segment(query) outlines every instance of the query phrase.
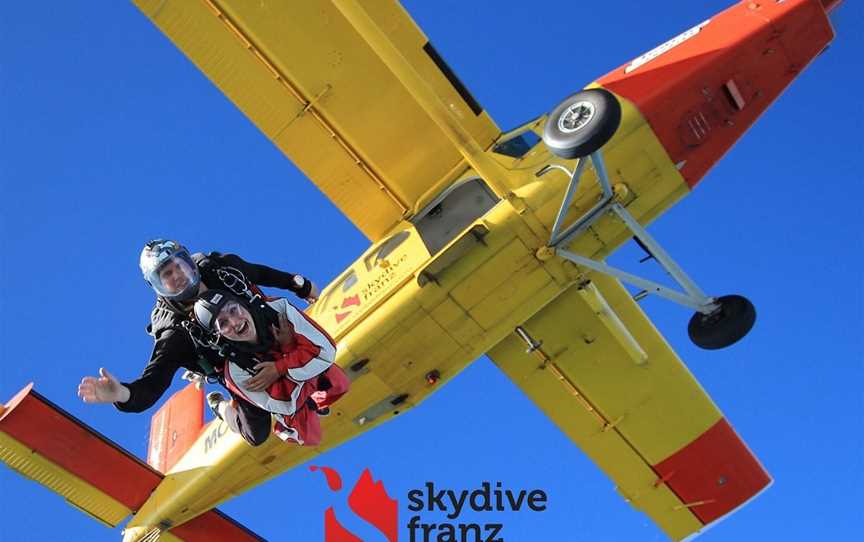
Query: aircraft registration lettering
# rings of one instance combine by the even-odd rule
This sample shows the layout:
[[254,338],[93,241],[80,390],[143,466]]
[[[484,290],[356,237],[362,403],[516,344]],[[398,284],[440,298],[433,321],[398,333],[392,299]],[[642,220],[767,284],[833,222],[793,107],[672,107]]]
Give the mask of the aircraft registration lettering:
[[653,60],[696,35],[700,32],[702,28],[709,24],[711,20],[709,19],[700,24],[680,34],[632,61],[625,69],[626,74]]
[[215,447],[218,440],[226,434],[229,430],[228,426],[225,422],[220,420],[220,421],[209,433],[205,438],[204,445],[204,453],[206,454]]

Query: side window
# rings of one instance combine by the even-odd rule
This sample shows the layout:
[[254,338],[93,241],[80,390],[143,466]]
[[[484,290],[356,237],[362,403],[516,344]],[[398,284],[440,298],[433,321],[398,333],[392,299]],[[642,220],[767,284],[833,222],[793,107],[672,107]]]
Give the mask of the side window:
[[355,272],[352,269],[347,276],[343,279],[341,283],[340,288],[343,293],[349,291],[357,282],[357,277]]
[[325,308],[330,306],[332,301],[340,302],[342,298],[342,295],[350,291],[352,287],[356,284],[358,280],[355,272],[353,269],[340,278],[334,287],[325,292],[323,296],[315,305],[317,307],[316,311],[325,310],[321,307]]
[[497,153],[515,158],[520,158],[529,152],[541,139],[537,134],[530,130],[528,130],[518,135],[498,143],[493,147],[493,151]]
[[432,202],[421,216],[412,220],[430,254],[435,254],[476,220],[484,215],[499,202],[497,198],[480,177],[474,177],[453,186]]
[[410,236],[410,232],[406,230],[396,234],[386,241],[381,244],[376,250],[365,258],[365,263],[367,270],[370,270],[377,266],[380,261],[385,259]]

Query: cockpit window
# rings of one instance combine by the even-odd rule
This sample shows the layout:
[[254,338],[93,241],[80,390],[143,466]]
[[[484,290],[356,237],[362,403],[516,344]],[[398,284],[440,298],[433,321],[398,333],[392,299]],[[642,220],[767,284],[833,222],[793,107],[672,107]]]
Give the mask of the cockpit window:
[[531,130],[527,130],[516,136],[510,138],[497,144],[493,147],[493,151],[497,153],[515,158],[520,158],[526,154],[540,141],[540,137]]

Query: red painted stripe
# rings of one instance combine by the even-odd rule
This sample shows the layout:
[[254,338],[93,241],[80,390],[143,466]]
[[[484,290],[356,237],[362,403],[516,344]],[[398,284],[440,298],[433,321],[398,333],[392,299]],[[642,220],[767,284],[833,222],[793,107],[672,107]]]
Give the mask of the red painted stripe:
[[74,474],[133,510],[137,510],[146,500],[154,488],[160,483],[162,476],[134,456],[47,400],[32,389],[31,383],[6,405],[7,409],[0,418],[0,430],[60,467]]
[[340,308],[345,308],[349,306],[355,306],[353,305],[360,306],[359,294],[344,298]]
[[171,533],[186,542],[261,542],[265,540],[252,532],[218,510],[214,509],[203,514],[177,527],[171,529]]
[[[666,50],[635,67],[628,63],[599,79],[598,84],[634,103],[649,123],[674,163],[681,165],[681,173],[690,187],[695,186],[804,68],[833,39],[833,31],[819,0],[788,0],[784,2],[742,2],[716,15],[698,30],[694,27],[686,40],[681,35],[675,45],[667,44]],[[735,82],[745,106],[740,109],[726,94],[725,84],[730,80]]]
[[653,467],[659,477],[686,504],[693,504],[690,509],[699,520],[707,524],[734,510],[768,486],[772,479],[725,419],[721,420],[692,442],[662,462]]

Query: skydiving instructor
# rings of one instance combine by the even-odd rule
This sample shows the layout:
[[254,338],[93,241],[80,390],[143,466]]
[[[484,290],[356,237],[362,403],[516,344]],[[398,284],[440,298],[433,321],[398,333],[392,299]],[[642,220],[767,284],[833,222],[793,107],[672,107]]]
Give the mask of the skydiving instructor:
[[[100,367],[100,377],[84,376],[78,388],[78,395],[86,403],[112,403],[122,412],[142,412],[158,401],[171,384],[174,375],[181,367],[196,373],[219,378],[218,370],[224,365],[223,353],[198,339],[191,315],[194,304],[199,295],[214,287],[244,297],[260,295],[259,285],[288,290],[310,303],[317,299],[318,291],[313,282],[301,276],[246,261],[235,255],[214,252],[206,255],[200,253],[192,254],[176,241],[157,239],[145,244],[140,257],[140,267],[144,278],[158,295],[147,331],[155,340],[153,352],[141,375],[132,382],[121,382],[105,369]],[[262,444],[269,436],[271,429],[270,413],[246,401],[236,401],[239,427],[235,428],[253,447]],[[247,382],[247,386],[266,387],[273,376],[264,370]]]

